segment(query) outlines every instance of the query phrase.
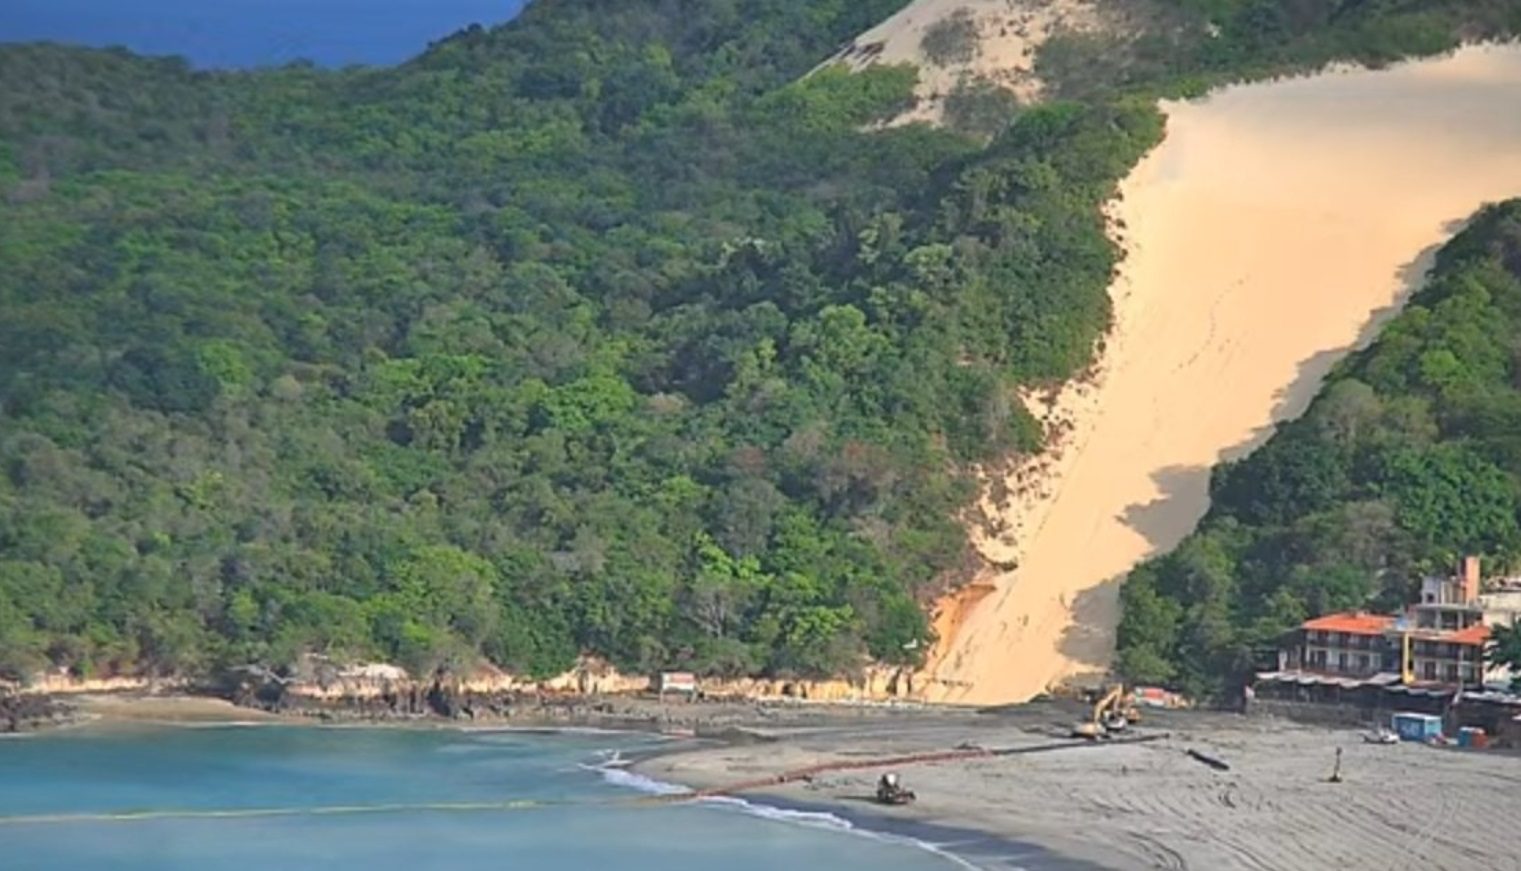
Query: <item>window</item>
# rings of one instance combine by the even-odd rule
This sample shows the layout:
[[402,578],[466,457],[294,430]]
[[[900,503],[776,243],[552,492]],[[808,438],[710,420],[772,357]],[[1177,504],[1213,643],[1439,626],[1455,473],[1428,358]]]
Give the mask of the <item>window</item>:
[[1450,663],[1445,666],[1445,680],[1450,683],[1456,683],[1458,680],[1458,665]]
[[1340,671],[1346,671],[1347,667],[1348,655],[1344,652],[1339,652],[1337,655],[1337,669]]
[[1422,666],[1422,676],[1424,680],[1435,681],[1437,676],[1437,667],[1434,661],[1426,660]]
[[1369,662],[1369,657],[1365,654],[1359,654],[1356,658],[1358,672],[1365,672],[1368,670]]

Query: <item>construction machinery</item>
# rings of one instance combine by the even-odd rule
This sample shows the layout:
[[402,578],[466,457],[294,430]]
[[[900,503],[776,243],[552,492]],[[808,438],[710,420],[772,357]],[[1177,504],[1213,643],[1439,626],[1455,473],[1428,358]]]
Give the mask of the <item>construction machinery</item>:
[[1139,711],[1132,702],[1130,693],[1124,684],[1115,684],[1098,698],[1094,705],[1089,719],[1075,725],[1072,731],[1073,736],[1097,740],[1125,730],[1140,719]]
[[902,785],[898,775],[894,772],[883,773],[878,782],[875,798],[878,803],[888,805],[904,805],[913,802],[916,797],[915,793]]

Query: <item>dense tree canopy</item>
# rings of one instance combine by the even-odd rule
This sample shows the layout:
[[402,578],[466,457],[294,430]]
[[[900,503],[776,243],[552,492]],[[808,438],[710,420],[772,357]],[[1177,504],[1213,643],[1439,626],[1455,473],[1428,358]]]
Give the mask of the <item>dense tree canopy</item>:
[[1201,529],[1172,554],[1138,568],[1122,590],[1125,612],[1120,631],[1120,666],[1136,679],[1176,683],[1198,692],[1228,691],[1256,664],[1263,663],[1283,632],[1305,617],[1340,608],[1401,606],[1424,571],[1444,572],[1461,554],[1481,553],[1504,565],[1521,556],[1521,227],[1521,200],[1488,208],[1440,253],[1428,285],[1370,347],[1340,365],[1304,418],[1284,426],[1252,457],[1217,469],[1212,480],[1213,506]]
[[543,2],[508,27],[466,30],[398,69],[321,72],[300,66],[248,74],[193,73],[177,62],[46,46],[0,48],[0,131],[6,193],[0,224],[0,670],[197,671],[246,660],[281,665],[308,651],[391,659],[418,670],[485,657],[531,673],[553,672],[590,650],[631,668],[683,665],[711,672],[821,674],[914,657],[928,636],[920,605],[964,559],[965,463],[1038,444],[1040,433],[1009,394],[1020,380],[1064,378],[1084,365],[1109,316],[1105,289],[1114,254],[1095,206],[1160,133],[1159,116],[1144,105],[1055,106],[1032,112],[993,145],[926,128],[866,129],[909,104],[913,69],[804,72],[896,4],[848,2]]
[[[1057,93],[1101,94],[1025,110],[1011,126],[1012,102],[969,85],[951,116],[969,133],[876,124],[911,104],[915,69],[815,70],[839,45],[903,5],[897,0],[537,0],[511,25],[464,30],[399,68],[196,73],[181,61],[42,45],[0,46],[0,676],[41,669],[200,673],[230,663],[287,664],[305,652],[392,659],[418,671],[485,658],[535,675],[553,672],[590,650],[631,669],[684,666],[711,673],[821,674],[918,656],[929,634],[920,605],[965,565],[969,463],[1040,447],[1041,432],[1012,395],[1015,385],[1062,380],[1085,367],[1106,324],[1113,256],[1098,206],[1162,131],[1151,102],[1118,91],[1174,86],[1184,72],[1259,68],[1302,56],[1306,42],[1350,26],[1290,1],[1158,2],[1160,26],[1121,52],[1122,70],[1089,63],[1102,87],[1053,73]],[[1388,449],[1281,450],[1269,489],[1228,502],[1219,522],[1289,522],[1284,500],[1306,496],[1349,517],[1316,533],[1422,544],[1511,546],[1508,405],[1474,399],[1515,363],[1509,349],[1481,364],[1469,346],[1492,349],[1494,324],[1480,320],[1438,342],[1410,326],[1419,361],[1366,362],[1370,394],[1348,396],[1337,424]],[[1129,647],[1165,666],[1186,646],[1230,652],[1238,539],[1180,554],[1204,597],[1133,584],[1134,601],[1155,601],[1146,643]],[[1347,21],[1420,21],[1404,52],[1514,5],[1426,3],[1348,4]],[[1437,429],[1459,420],[1485,437],[1431,448]],[[1453,396],[1450,420],[1398,378]],[[1483,494],[1483,514],[1453,512],[1471,485]],[[1182,618],[1179,605],[1214,608],[1208,621]],[[1182,66],[1148,59],[1184,46]],[[1265,596],[1286,612],[1305,600]],[[1350,576],[1337,602],[1362,593]]]

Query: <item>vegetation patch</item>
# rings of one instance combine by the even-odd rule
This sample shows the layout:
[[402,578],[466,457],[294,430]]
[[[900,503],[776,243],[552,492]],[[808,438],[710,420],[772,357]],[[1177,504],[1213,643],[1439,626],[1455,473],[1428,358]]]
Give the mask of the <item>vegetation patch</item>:
[[980,50],[980,46],[977,20],[969,9],[962,8],[945,17],[926,28],[921,39],[921,51],[930,62],[941,67],[968,64],[976,58]]
[[964,76],[944,99],[943,116],[945,124],[954,130],[983,139],[990,139],[1000,133],[1013,123],[1020,111],[1020,102],[1016,95],[1006,88],[983,78]]

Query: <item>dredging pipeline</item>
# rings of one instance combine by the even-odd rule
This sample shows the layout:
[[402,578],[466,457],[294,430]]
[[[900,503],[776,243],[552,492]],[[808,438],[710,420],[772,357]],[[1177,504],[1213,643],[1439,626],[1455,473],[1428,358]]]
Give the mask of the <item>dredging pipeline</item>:
[[897,768],[915,765],[980,758],[1012,756],[1065,750],[1148,743],[1169,738],[1168,732],[1095,741],[1083,739],[1009,748],[988,748],[976,747],[898,755],[826,762],[789,770],[767,777],[750,779],[680,794],[650,797],[654,800],[677,801],[724,796],[801,781],[807,781],[820,774],[864,769]]

